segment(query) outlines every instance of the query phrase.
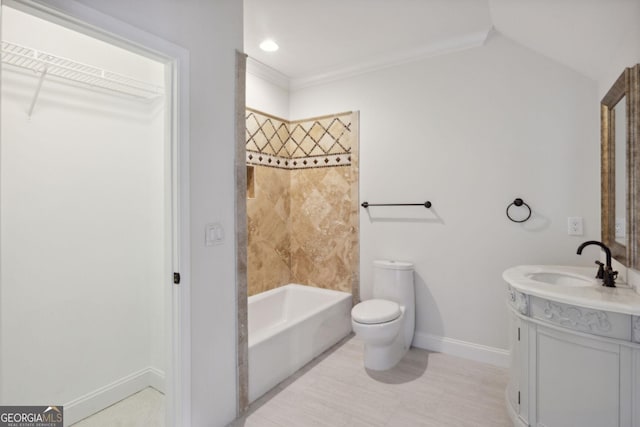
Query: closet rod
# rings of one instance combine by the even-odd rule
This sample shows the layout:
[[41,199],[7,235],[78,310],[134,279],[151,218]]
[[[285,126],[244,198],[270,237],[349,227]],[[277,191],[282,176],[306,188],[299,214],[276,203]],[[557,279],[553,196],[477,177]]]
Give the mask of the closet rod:
[[164,91],[162,87],[90,65],[82,63],[27,47],[5,41],[2,41],[2,62],[11,65],[39,73],[46,69],[48,76],[53,76],[99,88],[112,91],[142,99],[152,99],[162,95]]

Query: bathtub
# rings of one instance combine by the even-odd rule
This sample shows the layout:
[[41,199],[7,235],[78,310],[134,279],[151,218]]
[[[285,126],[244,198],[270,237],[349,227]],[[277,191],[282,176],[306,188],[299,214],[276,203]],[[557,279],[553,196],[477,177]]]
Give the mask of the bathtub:
[[294,284],[291,284],[248,297],[249,399],[252,402],[346,336],[351,332],[351,323],[350,312],[352,304],[352,296],[348,293]]

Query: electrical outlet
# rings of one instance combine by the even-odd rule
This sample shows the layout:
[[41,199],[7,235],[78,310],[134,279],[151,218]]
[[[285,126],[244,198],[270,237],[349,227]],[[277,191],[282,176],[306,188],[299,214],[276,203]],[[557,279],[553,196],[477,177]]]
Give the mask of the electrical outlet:
[[615,225],[615,237],[625,237],[626,233],[626,224],[625,218],[616,218]]
[[583,235],[583,218],[581,217],[568,217],[568,235],[572,235],[579,236]]

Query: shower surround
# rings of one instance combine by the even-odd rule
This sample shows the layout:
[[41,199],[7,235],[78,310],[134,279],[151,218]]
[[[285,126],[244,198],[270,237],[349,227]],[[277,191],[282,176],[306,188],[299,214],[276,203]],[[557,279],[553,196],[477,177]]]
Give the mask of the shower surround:
[[248,181],[254,186],[247,201],[248,233],[248,294],[253,295],[291,283],[296,283],[352,293],[355,299],[359,293],[358,208],[358,113],[351,112],[290,122],[252,109],[246,109],[246,160],[248,168],[253,168],[253,179]]

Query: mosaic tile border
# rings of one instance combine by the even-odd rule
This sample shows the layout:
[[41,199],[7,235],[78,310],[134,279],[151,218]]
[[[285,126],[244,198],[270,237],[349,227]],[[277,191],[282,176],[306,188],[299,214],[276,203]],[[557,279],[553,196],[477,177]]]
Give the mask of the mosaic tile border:
[[248,151],[246,153],[246,163],[252,165],[258,165],[291,170],[311,168],[334,167],[351,166],[351,154],[339,154],[323,156],[312,156],[301,158],[295,158],[291,159]]
[[246,163],[250,165],[258,165],[279,168],[285,169],[289,169],[288,165],[290,160],[287,158],[246,150]]
[[300,169],[309,168],[347,166],[351,165],[353,130],[353,114],[349,112],[295,121],[289,121],[246,107],[245,117],[246,125],[245,135],[246,139],[247,163],[285,169]]

